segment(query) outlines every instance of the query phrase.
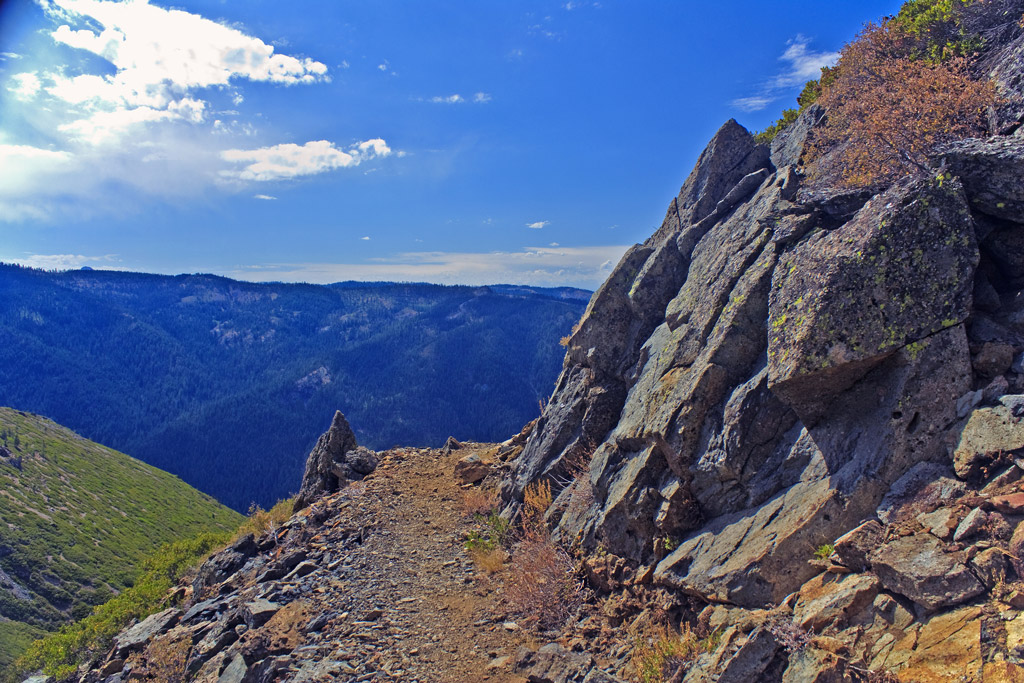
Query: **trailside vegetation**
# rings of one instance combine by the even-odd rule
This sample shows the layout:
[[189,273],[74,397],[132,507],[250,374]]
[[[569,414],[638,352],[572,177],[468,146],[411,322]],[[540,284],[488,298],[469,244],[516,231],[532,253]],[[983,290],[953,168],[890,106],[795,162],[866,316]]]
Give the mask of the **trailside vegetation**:
[[808,83],[798,99],[799,109],[787,109],[776,123],[757,135],[759,142],[768,142],[792,123],[805,108],[816,102],[827,112],[823,124],[816,129],[805,160],[813,175],[827,176],[841,186],[862,187],[889,183],[902,175],[925,168],[928,154],[939,144],[962,138],[987,134],[987,114],[997,100],[992,82],[976,78],[970,69],[971,62],[988,38],[1019,25],[1022,13],[1019,1],[1003,0],[909,0],[895,16],[867,26],[842,49],[837,65],[822,70],[822,78]]
[[59,631],[31,644],[16,665],[19,671],[26,673],[40,671],[61,681],[75,672],[80,664],[105,653],[111,646],[114,636],[135,619],[141,619],[168,606],[168,593],[189,569],[196,566],[214,551],[223,547],[231,535],[227,533],[207,533],[192,539],[163,545],[142,563],[141,570],[132,587],[93,609],[91,614],[77,622],[62,627]]

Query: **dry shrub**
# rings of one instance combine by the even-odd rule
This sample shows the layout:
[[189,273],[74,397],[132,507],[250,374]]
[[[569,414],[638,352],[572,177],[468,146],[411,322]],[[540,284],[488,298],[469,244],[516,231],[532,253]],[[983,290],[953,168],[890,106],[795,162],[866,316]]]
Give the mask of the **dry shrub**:
[[497,489],[472,488],[462,491],[462,511],[465,517],[473,517],[480,515],[485,517],[489,515],[498,508],[500,501]]
[[524,540],[550,540],[550,534],[545,521],[545,515],[552,502],[552,495],[549,481],[539,481],[531,484],[525,489],[522,508],[520,514],[521,532]]
[[146,657],[144,669],[139,674],[143,679],[163,683],[183,683],[187,680],[186,667],[189,655],[192,649],[191,639],[186,636],[177,636],[173,634],[169,634],[153,640],[146,650]]
[[574,559],[554,542],[545,522],[545,514],[552,502],[551,488],[547,481],[533,483],[526,488],[520,515],[520,539],[513,551],[506,583],[506,596],[513,610],[538,628],[550,628],[563,623],[575,610],[582,600],[582,582],[578,579]]
[[835,155],[825,168],[819,164],[813,171],[819,176],[832,174],[831,168],[838,168],[836,181],[844,186],[859,187],[891,182],[906,174],[927,169],[928,156],[938,145],[958,139],[986,134],[988,109],[996,102],[994,84],[971,78],[966,57],[956,57],[940,63],[913,58],[915,39],[894,22],[887,20],[878,25],[868,24],[855,40],[844,47],[831,81],[818,101],[827,111],[827,121],[817,133],[809,151],[811,161],[820,160],[827,152]]
[[268,531],[276,531],[285,522],[291,518],[295,498],[293,498],[278,501],[270,510],[264,510],[258,505],[254,503],[250,506],[247,520],[239,527],[233,540],[237,540],[251,533],[258,538]]
[[562,624],[578,607],[582,598],[582,585],[576,576],[574,561],[570,555],[547,538],[526,538],[518,544],[513,553],[505,589],[506,597],[514,611],[539,628],[550,628]]

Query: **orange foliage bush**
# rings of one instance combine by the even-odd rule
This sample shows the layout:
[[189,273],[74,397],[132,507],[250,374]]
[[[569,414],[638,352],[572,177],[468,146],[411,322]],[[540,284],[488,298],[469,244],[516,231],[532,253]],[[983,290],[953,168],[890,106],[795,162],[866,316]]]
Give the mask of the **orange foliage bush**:
[[[890,20],[878,25],[868,25],[860,35],[843,49],[832,79],[817,102],[827,109],[827,121],[817,133],[809,151],[811,163],[830,152],[838,156],[829,160],[829,168],[837,163],[841,170],[837,179],[840,184],[855,187],[890,182],[901,176],[927,167],[927,156],[937,145],[957,139],[985,134],[988,108],[995,103],[995,91],[992,82],[975,80],[970,76],[965,58],[959,57],[940,63],[912,59],[915,40]],[[829,172],[819,167],[815,170],[819,176]]]

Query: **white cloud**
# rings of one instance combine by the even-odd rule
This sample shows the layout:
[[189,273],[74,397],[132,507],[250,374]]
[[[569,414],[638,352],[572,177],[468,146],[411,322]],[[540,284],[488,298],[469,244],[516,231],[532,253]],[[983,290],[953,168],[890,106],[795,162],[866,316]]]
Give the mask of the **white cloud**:
[[30,100],[35,97],[42,87],[41,83],[37,75],[33,72],[26,72],[13,75],[8,86],[8,90],[15,94],[15,96],[22,100]]
[[362,263],[311,263],[277,264],[223,272],[227,276],[250,281],[298,281],[318,283],[329,283],[347,280],[429,282],[444,284],[486,285],[499,283],[522,284],[537,286],[579,286],[593,289],[602,283],[628,247],[618,245],[585,247],[528,247],[521,250],[484,253],[462,252],[409,252],[386,258],[370,259]]
[[810,80],[818,78],[822,67],[834,65],[839,56],[839,52],[823,52],[810,49],[811,40],[799,34],[787,42],[787,47],[778,60],[786,64],[785,68],[762,85],[756,94],[731,100],[731,104],[742,111],[749,112],[761,110],[777,100],[789,90],[802,85]]
[[526,227],[533,229],[541,229],[547,226],[551,221],[535,221],[537,222],[527,223]]
[[465,102],[464,98],[458,94],[454,94],[447,96],[433,96],[429,101],[434,103],[455,104]]
[[796,86],[801,86],[809,80],[818,78],[822,67],[834,65],[839,57],[839,52],[817,52],[809,49],[810,40],[799,33],[796,37],[787,42],[787,48],[779,59],[789,65],[785,71],[776,76],[773,82],[773,86],[779,88],[786,88]]
[[0,144],[0,200],[5,195],[15,196],[27,190],[40,180],[47,182],[52,176],[65,170],[72,161],[72,156],[67,152],[50,150],[24,145],[14,145]]
[[272,200],[277,200],[277,197],[269,195],[263,194],[258,194],[254,195],[255,200],[256,199],[271,201]]
[[20,54],[11,52],[0,52],[0,59],[6,60],[15,59],[20,59],[23,57]]
[[739,98],[732,101],[731,104],[742,111],[747,112],[760,111],[767,107],[775,98],[764,96],[750,96],[752,97]]
[[369,241],[371,238],[368,236],[364,236],[360,238],[363,241]]
[[221,153],[222,159],[237,165],[242,165],[241,169],[220,171],[224,178],[252,181],[274,181],[321,173],[344,167],[356,166],[371,158],[388,156],[392,152],[382,139],[373,139],[353,145],[346,151],[325,140],[313,141],[300,145],[290,143],[250,150],[231,149]]
[[434,96],[422,101],[426,101],[438,104],[461,104],[469,102],[477,104],[483,104],[491,101],[492,97],[488,94],[483,92],[478,92],[470,96],[464,96],[457,93],[445,96]]
[[45,92],[69,107],[66,112],[75,118],[62,126],[62,131],[84,143],[97,144],[116,141],[138,124],[173,121],[201,123],[206,104],[190,93],[214,87],[226,89],[236,104],[244,100],[235,88],[241,79],[291,85],[328,80],[326,65],[315,60],[276,53],[274,47],[239,30],[185,11],[154,6],[143,0],[116,3],[108,0],[55,0],[42,3],[47,15],[61,23],[50,35],[55,42],[97,55],[110,63],[114,72],[90,72],[69,76],[59,69],[37,76],[46,81]]
[[[237,186],[240,181],[285,178],[353,164],[391,153],[383,140],[371,140],[344,150],[327,141],[308,143],[289,161],[287,144],[246,151],[240,148],[276,142],[238,142],[259,134],[252,121],[232,109],[246,100],[241,89],[248,81],[288,87],[330,81],[325,64],[308,57],[279,53],[274,46],[237,28],[186,11],[153,5],[147,0],[38,0],[52,28],[36,34],[39,41],[53,41],[69,59],[66,63],[35,63],[31,52],[23,60],[22,72],[0,81],[0,107],[11,121],[26,121],[21,130],[8,128],[0,140],[0,175],[0,222],[54,217],[60,213],[130,212],[139,194],[172,197],[196,195],[217,187]],[[28,139],[52,140],[52,148],[31,147]],[[308,144],[326,146],[312,161],[300,158],[315,151]],[[120,200],[110,203],[108,193],[115,187]],[[53,54],[40,44],[38,54]]]

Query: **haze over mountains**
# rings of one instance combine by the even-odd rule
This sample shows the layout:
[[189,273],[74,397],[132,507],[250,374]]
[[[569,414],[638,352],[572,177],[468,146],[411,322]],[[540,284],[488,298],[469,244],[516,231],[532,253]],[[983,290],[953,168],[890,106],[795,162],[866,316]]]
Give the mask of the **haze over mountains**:
[[361,443],[376,449],[398,444],[439,445],[449,437],[501,441],[537,415],[561,366],[563,350],[557,342],[581,316],[590,292],[568,288],[550,289],[503,286],[474,288],[392,283],[340,283],[332,286],[245,283],[208,275],[163,276],[103,271],[47,272],[0,264],[0,403],[43,414],[89,437],[175,474],[233,508],[244,511],[253,501],[265,507],[295,491],[306,454],[337,408],[348,415]]

